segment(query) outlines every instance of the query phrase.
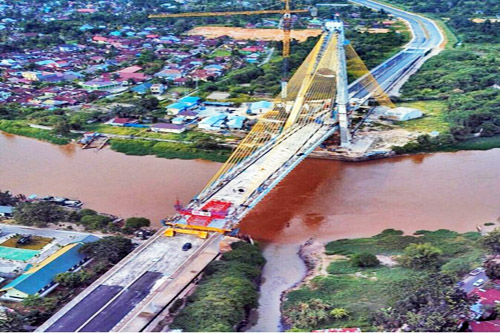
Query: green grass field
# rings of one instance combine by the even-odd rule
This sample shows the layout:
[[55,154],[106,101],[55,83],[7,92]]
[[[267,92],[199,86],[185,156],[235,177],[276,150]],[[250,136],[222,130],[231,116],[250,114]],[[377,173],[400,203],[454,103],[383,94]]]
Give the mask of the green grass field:
[[424,114],[423,118],[398,123],[399,126],[410,131],[428,132],[437,131],[441,133],[445,133],[449,131],[450,124],[445,118],[445,111],[447,107],[446,101],[417,101],[415,102],[402,103],[397,106],[400,106],[414,108],[421,110]]
[[447,230],[427,231],[418,231],[412,235],[404,235],[401,231],[389,229],[378,235],[369,238],[345,239],[329,242],[325,247],[325,255],[343,255],[345,259],[340,258],[332,262],[327,269],[328,276],[316,276],[308,284],[289,292],[283,306],[285,317],[296,309],[307,305],[313,300],[318,299],[325,303],[331,308],[344,308],[349,314],[348,318],[336,319],[328,317],[311,326],[301,326],[300,322],[291,322],[292,327],[307,331],[314,329],[353,327],[359,327],[363,331],[377,331],[377,327],[373,326],[372,318],[375,313],[391,304],[394,296],[393,290],[404,281],[412,281],[431,272],[423,270],[415,270],[398,265],[391,267],[380,265],[369,268],[361,268],[353,265],[349,258],[355,254],[366,252],[378,255],[401,255],[408,245],[414,243],[429,243],[438,248],[442,251],[441,272],[458,277],[480,264],[484,254],[477,244],[480,234],[476,232],[460,233]]

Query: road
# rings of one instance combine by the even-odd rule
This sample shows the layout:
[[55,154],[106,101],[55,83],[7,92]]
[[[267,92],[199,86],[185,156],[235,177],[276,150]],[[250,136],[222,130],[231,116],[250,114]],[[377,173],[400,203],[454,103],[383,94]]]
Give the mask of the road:
[[[372,70],[372,74],[383,89],[387,91],[399,81],[406,79],[405,74],[407,74],[414,64],[423,58],[430,51],[439,47],[444,42],[444,37],[442,33],[435,23],[431,20],[422,16],[404,11],[393,7],[370,0],[349,0],[352,2],[358,4],[377,10],[381,9],[408,22],[412,31],[413,39],[407,44],[405,49]],[[350,85],[349,91],[351,98],[364,99],[369,98],[369,93],[365,86],[373,86],[362,79],[356,81]]]
[[[468,294],[469,293],[477,287],[473,285],[474,283],[480,279],[481,279],[485,282],[483,284],[489,280],[489,279],[484,271],[483,271],[478,274],[473,276],[474,275],[470,275],[466,277],[466,278],[462,280],[463,284],[459,287],[462,289]],[[478,287],[480,288],[482,285]]]
[[[183,235],[168,239],[158,234],[149,242],[144,244],[88,288],[52,317],[37,331],[107,331],[111,330],[136,331],[140,330],[148,325],[148,320],[155,320],[157,313],[162,311],[166,305],[165,299],[174,299],[178,293],[217,253],[209,252],[205,261],[201,263],[194,262],[203,257],[203,253],[194,251],[203,249],[207,242]],[[314,147],[315,143],[322,142],[328,133],[322,133],[318,124],[312,123],[292,135],[299,137],[302,148],[293,140],[284,139],[284,147],[288,147],[288,151],[298,151],[287,163],[286,159],[289,155],[284,153],[281,148],[274,149],[269,156],[262,158],[265,164],[257,163],[251,167],[251,179],[243,175],[234,179],[228,189],[220,189],[213,194],[213,198],[222,199],[238,194],[237,203],[249,202],[252,208],[270,189],[274,187],[287,172],[277,172],[280,168],[293,169]],[[352,0],[357,3],[378,9],[382,8],[408,21],[414,31],[414,37],[405,50],[399,53],[373,70],[374,75],[383,87],[390,87],[404,71],[415,62],[423,57],[425,52],[440,45],[444,39],[436,26],[425,18],[367,0]],[[370,93],[357,82],[350,86],[350,93],[359,98],[365,97]],[[188,253],[179,250],[185,241],[193,242],[193,250]],[[268,190],[261,192],[256,189],[263,179],[269,183]],[[173,280],[176,276],[187,281]],[[240,190],[234,192],[230,188]]]

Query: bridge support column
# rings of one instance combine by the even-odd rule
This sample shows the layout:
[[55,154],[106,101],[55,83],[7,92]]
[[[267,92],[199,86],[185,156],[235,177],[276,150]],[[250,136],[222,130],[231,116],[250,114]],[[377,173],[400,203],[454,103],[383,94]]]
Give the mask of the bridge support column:
[[347,68],[345,50],[345,45],[344,26],[342,21],[337,16],[335,20],[327,23],[326,28],[331,31],[337,34],[338,43],[337,50],[337,61],[338,65],[337,72],[337,93],[336,100],[337,110],[336,115],[332,113],[332,117],[336,116],[339,124],[341,147],[349,147],[351,143],[351,136],[349,126],[349,120],[347,107],[349,103],[348,83],[347,74]]

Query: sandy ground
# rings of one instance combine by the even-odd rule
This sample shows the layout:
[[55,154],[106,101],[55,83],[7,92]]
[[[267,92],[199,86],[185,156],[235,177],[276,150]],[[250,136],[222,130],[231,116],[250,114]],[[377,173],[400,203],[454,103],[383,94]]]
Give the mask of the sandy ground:
[[[297,287],[308,284],[315,276],[328,276],[327,268],[332,262],[340,260],[347,260],[348,257],[341,255],[327,255],[325,252],[325,243],[310,239],[303,245],[301,247],[299,254],[306,264],[308,268],[308,272],[306,276]],[[392,256],[378,255],[376,256],[382,265],[389,267],[393,267],[398,265],[397,256]],[[376,279],[376,277],[371,277],[363,275],[360,271],[354,274],[356,277],[365,278]]]
[[[278,41],[283,39],[283,33],[281,29],[252,29],[233,27],[218,27],[206,26],[204,27],[197,27],[189,31],[187,35],[201,35],[210,38],[214,38],[222,36],[228,36],[235,39],[255,40]],[[305,30],[292,30],[291,37],[301,42],[305,41],[309,37],[314,37],[321,34],[323,30],[317,29],[309,29]]]

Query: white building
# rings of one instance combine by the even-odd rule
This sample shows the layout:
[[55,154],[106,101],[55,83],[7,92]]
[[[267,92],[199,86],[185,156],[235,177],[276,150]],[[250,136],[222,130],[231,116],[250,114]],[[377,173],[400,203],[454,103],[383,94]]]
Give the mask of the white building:
[[405,107],[399,107],[394,109],[390,109],[385,112],[385,116],[389,119],[397,121],[406,121],[414,119],[421,118],[423,115],[422,111],[421,111],[417,109]]
[[153,84],[150,88],[150,90],[152,94],[156,94],[160,95],[164,93],[165,91],[165,85],[161,84]]

